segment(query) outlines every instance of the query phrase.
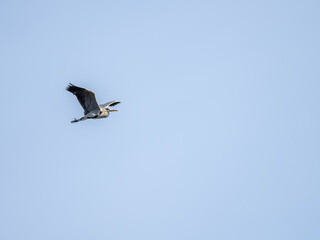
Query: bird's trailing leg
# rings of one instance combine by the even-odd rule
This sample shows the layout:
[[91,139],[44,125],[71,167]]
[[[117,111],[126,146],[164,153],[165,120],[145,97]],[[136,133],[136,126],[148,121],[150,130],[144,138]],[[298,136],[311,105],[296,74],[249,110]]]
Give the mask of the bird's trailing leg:
[[79,120],[79,119],[73,118],[75,119],[70,122],[73,123],[80,121]]
[[88,118],[85,117],[83,117],[79,119],[73,118],[75,119],[70,122],[73,123],[85,120]]

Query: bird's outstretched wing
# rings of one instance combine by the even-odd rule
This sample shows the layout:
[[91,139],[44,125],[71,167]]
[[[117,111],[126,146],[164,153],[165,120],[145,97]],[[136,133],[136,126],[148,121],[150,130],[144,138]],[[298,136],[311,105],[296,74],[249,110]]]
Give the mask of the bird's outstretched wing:
[[111,107],[116,105],[120,103],[120,101],[116,100],[112,101],[111,101],[104,104],[98,105],[102,108],[106,108],[110,106],[111,106]]
[[82,107],[83,107],[85,115],[90,112],[94,110],[98,110],[100,109],[95,97],[95,93],[92,91],[82,88],[76,86],[70,83],[66,90],[74,94],[77,98]]

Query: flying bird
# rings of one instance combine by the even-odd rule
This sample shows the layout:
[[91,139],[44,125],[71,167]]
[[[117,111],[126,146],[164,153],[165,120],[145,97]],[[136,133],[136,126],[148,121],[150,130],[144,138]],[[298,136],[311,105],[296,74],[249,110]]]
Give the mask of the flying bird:
[[66,89],[68,91],[74,94],[77,98],[79,102],[84,110],[84,115],[82,118],[76,119],[76,118],[72,121],[70,122],[73,123],[89,119],[96,119],[105,118],[109,116],[110,112],[119,111],[108,108],[114,106],[120,103],[121,102],[116,100],[108,102],[104,104],[98,105],[94,92],[83,88],[78,87],[70,83]]

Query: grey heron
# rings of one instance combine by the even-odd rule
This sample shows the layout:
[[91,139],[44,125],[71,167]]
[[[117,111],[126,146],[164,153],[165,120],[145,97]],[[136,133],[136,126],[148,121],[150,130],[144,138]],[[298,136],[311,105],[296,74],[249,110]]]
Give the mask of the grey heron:
[[70,83],[66,89],[68,91],[74,94],[77,98],[79,102],[84,110],[84,115],[82,118],[76,119],[76,118],[72,121],[70,122],[73,123],[89,119],[96,119],[105,118],[109,116],[110,112],[118,111],[108,108],[114,106],[120,103],[120,102],[116,100],[112,101],[99,105],[98,104],[94,92],[87,89],[78,87]]

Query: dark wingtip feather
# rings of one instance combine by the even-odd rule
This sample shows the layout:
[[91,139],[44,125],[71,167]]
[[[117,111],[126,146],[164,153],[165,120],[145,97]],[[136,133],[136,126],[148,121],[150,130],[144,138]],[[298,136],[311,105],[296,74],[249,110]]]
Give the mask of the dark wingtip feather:
[[73,87],[74,85],[70,83],[69,84],[66,88],[67,91],[71,92],[72,85]]
[[81,88],[74,85],[70,83],[69,84],[66,89],[68,91],[74,94],[75,94],[80,91],[86,90],[86,89]]
[[108,106],[114,106],[122,102],[119,101],[117,101],[113,103]]

